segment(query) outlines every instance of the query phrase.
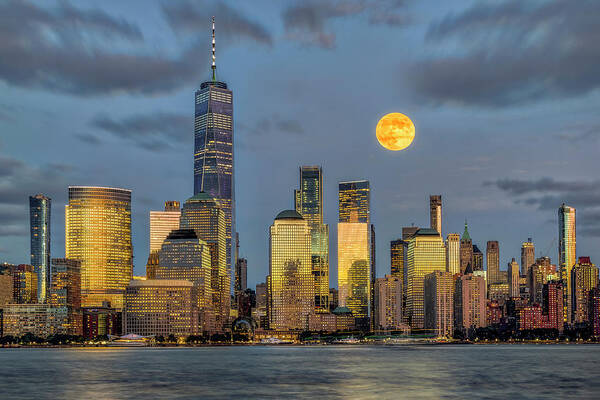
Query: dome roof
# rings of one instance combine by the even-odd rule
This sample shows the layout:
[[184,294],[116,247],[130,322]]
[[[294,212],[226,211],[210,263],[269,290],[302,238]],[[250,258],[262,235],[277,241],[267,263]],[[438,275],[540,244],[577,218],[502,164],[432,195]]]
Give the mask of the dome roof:
[[198,239],[197,235],[193,229],[179,229],[171,231],[167,237],[167,239],[175,240],[180,239]]
[[275,220],[288,219],[294,219],[301,220],[303,219],[302,215],[297,212],[294,210],[284,210],[279,213],[275,218]]

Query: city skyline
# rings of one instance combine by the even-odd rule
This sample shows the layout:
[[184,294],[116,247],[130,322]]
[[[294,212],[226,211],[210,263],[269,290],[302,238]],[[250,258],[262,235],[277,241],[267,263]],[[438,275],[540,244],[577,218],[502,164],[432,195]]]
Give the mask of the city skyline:
[[[336,48],[300,47],[279,36],[281,29],[251,10],[240,8],[240,16],[263,28],[262,35],[237,36],[231,25],[223,24],[224,49],[219,57],[219,77],[236,89],[236,108],[237,138],[236,167],[241,175],[237,185],[241,255],[248,259],[248,284],[262,282],[267,271],[266,233],[275,212],[289,208],[289,192],[300,165],[323,165],[324,223],[334,227],[337,221],[337,182],[365,178],[372,184],[372,221],[377,229],[378,278],[389,272],[389,242],[399,237],[402,226],[428,226],[427,198],[432,194],[443,194],[444,236],[450,232],[460,233],[463,219],[468,217],[470,235],[481,250],[490,239],[500,241],[500,267],[519,256],[521,244],[531,236],[540,256],[547,255],[557,265],[556,210],[563,201],[578,210],[577,255],[598,259],[593,213],[585,199],[596,194],[591,157],[580,156],[587,151],[576,138],[571,144],[557,135],[575,136],[586,128],[570,126],[571,121],[553,114],[546,123],[530,121],[560,108],[549,100],[520,99],[530,105],[523,112],[507,105],[487,105],[466,122],[460,117],[478,106],[464,98],[465,106],[450,105],[442,109],[414,102],[379,82],[367,96],[382,99],[351,115],[345,112],[317,113],[313,121],[294,116],[290,109],[259,97],[254,106],[251,100],[257,90],[249,72],[261,70],[278,82],[285,78],[295,83],[309,64],[301,59],[306,52],[322,59],[309,85],[324,80],[334,81],[333,98],[342,99],[348,82],[364,78],[349,66],[338,79],[332,74],[349,55],[351,39],[366,31],[374,39],[391,32],[415,36],[425,28],[434,38],[448,9],[428,13],[428,25],[396,27],[365,23],[369,13],[346,16],[356,29],[342,32],[334,21],[324,21],[326,32],[336,32]],[[135,117],[154,112],[167,102],[174,101],[167,114],[155,114],[155,121],[170,121],[178,130],[181,125],[174,108],[189,117],[193,93],[210,75],[209,46],[195,53],[194,66],[198,69],[170,95],[156,88],[152,99],[143,96],[115,94],[124,88],[113,88],[110,92],[82,94],[38,84],[19,83],[3,72],[0,78],[5,84],[0,122],[3,131],[21,133],[13,137],[1,136],[0,147],[4,170],[0,216],[6,222],[0,233],[1,260],[18,264],[28,262],[27,197],[40,192],[53,199],[51,257],[64,257],[64,210],[68,185],[97,185],[132,189],[132,228],[135,274],[142,276],[148,253],[148,211],[161,209],[163,202],[172,198],[182,202],[191,196],[191,147],[193,123],[174,133],[160,158],[151,149],[163,134],[128,136],[127,130],[136,128]],[[410,114],[418,128],[414,144],[405,151],[392,155],[379,148],[373,133],[376,120],[387,111],[397,110]],[[149,23],[111,4],[105,11],[111,18],[122,15],[146,35]],[[263,59],[268,52],[277,63],[291,56],[298,64],[276,75]],[[49,118],[43,112],[56,114],[51,141],[41,137],[35,126]],[[330,284],[335,287],[337,232],[330,232]],[[575,98],[560,105],[590,123],[591,117]],[[489,122],[500,121],[509,129],[520,128],[499,143]],[[550,195],[544,204],[532,202],[549,211],[538,211],[527,203],[529,194]],[[81,102],[81,115],[66,126],[65,110]],[[29,124],[21,108],[30,106],[40,108],[39,119]],[[179,15],[174,6],[157,10],[169,24]],[[486,138],[473,151],[458,145],[475,139],[481,130]],[[204,47],[210,22],[208,13],[198,25]],[[442,27],[457,36],[463,22],[457,18]],[[264,102],[274,107],[264,121],[255,116]],[[542,133],[525,145],[519,136],[528,129]],[[497,159],[495,153],[513,153],[512,145],[521,147],[514,159]],[[551,146],[538,140],[551,128],[556,129]],[[438,143],[447,153],[446,161],[455,168],[446,168],[439,161]],[[270,179],[267,193],[255,186],[267,172]],[[309,158],[294,148],[302,149],[310,143],[319,143]],[[463,133],[448,125],[448,121],[468,123]],[[247,71],[235,65],[237,57],[250,61]],[[300,104],[309,104],[306,93],[296,87]],[[274,12],[293,13],[293,5],[285,4]],[[578,93],[579,101],[594,99],[595,94]],[[508,119],[529,122],[527,129],[512,124]],[[413,47],[408,63],[417,62],[419,54]],[[381,52],[395,48],[391,42],[383,41]],[[363,153],[364,164],[347,161]],[[60,16],[62,7],[49,5],[48,9]],[[376,63],[373,67],[386,78],[385,69]],[[28,145],[33,139],[39,139],[39,150]],[[351,147],[339,139],[352,136]],[[443,136],[435,130],[442,126],[449,131]],[[285,155],[272,151],[278,148],[290,150]],[[424,5],[409,10],[417,16]],[[499,167],[516,161],[509,171]],[[410,169],[422,159],[422,169]],[[75,10],[83,13],[89,6],[78,6]],[[462,5],[460,16],[470,8]],[[334,139],[323,138],[325,131]],[[137,36],[133,27],[128,35]],[[248,44],[254,55],[243,47]],[[455,141],[445,138],[449,132]]]

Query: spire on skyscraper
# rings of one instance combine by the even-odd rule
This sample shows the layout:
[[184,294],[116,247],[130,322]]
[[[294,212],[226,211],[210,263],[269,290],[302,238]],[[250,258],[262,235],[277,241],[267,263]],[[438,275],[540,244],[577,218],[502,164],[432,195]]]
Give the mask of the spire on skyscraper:
[[215,18],[213,15],[212,20],[212,63],[211,67],[212,71],[212,82],[216,81],[216,62],[215,41]]
[[465,220],[465,228],[461,239],[464,240],[471,240],[468,230],[468,226],[466,218]]

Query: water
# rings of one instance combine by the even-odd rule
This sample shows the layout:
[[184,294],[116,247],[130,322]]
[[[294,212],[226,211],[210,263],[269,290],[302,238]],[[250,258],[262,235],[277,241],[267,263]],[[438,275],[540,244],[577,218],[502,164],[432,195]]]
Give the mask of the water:
[[283,346],[172,348],[0,349],[0,398],[77,399],[250,398],[354,398],[358,399],[439,398],[457,399],[470,398],[557,398],[600,399],[600,345],[449,345],[445,346]]

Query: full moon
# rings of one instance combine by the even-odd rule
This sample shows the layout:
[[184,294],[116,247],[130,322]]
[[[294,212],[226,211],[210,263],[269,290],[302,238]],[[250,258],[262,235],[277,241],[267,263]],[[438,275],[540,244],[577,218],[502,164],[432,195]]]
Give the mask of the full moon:
[[413,123],[406,115],[399,113],[389,113],[380,119],[376,127],[376,136],[380,144],[388,150],[397,151],[405,149],[413,142],[415,134],[415,127]]

